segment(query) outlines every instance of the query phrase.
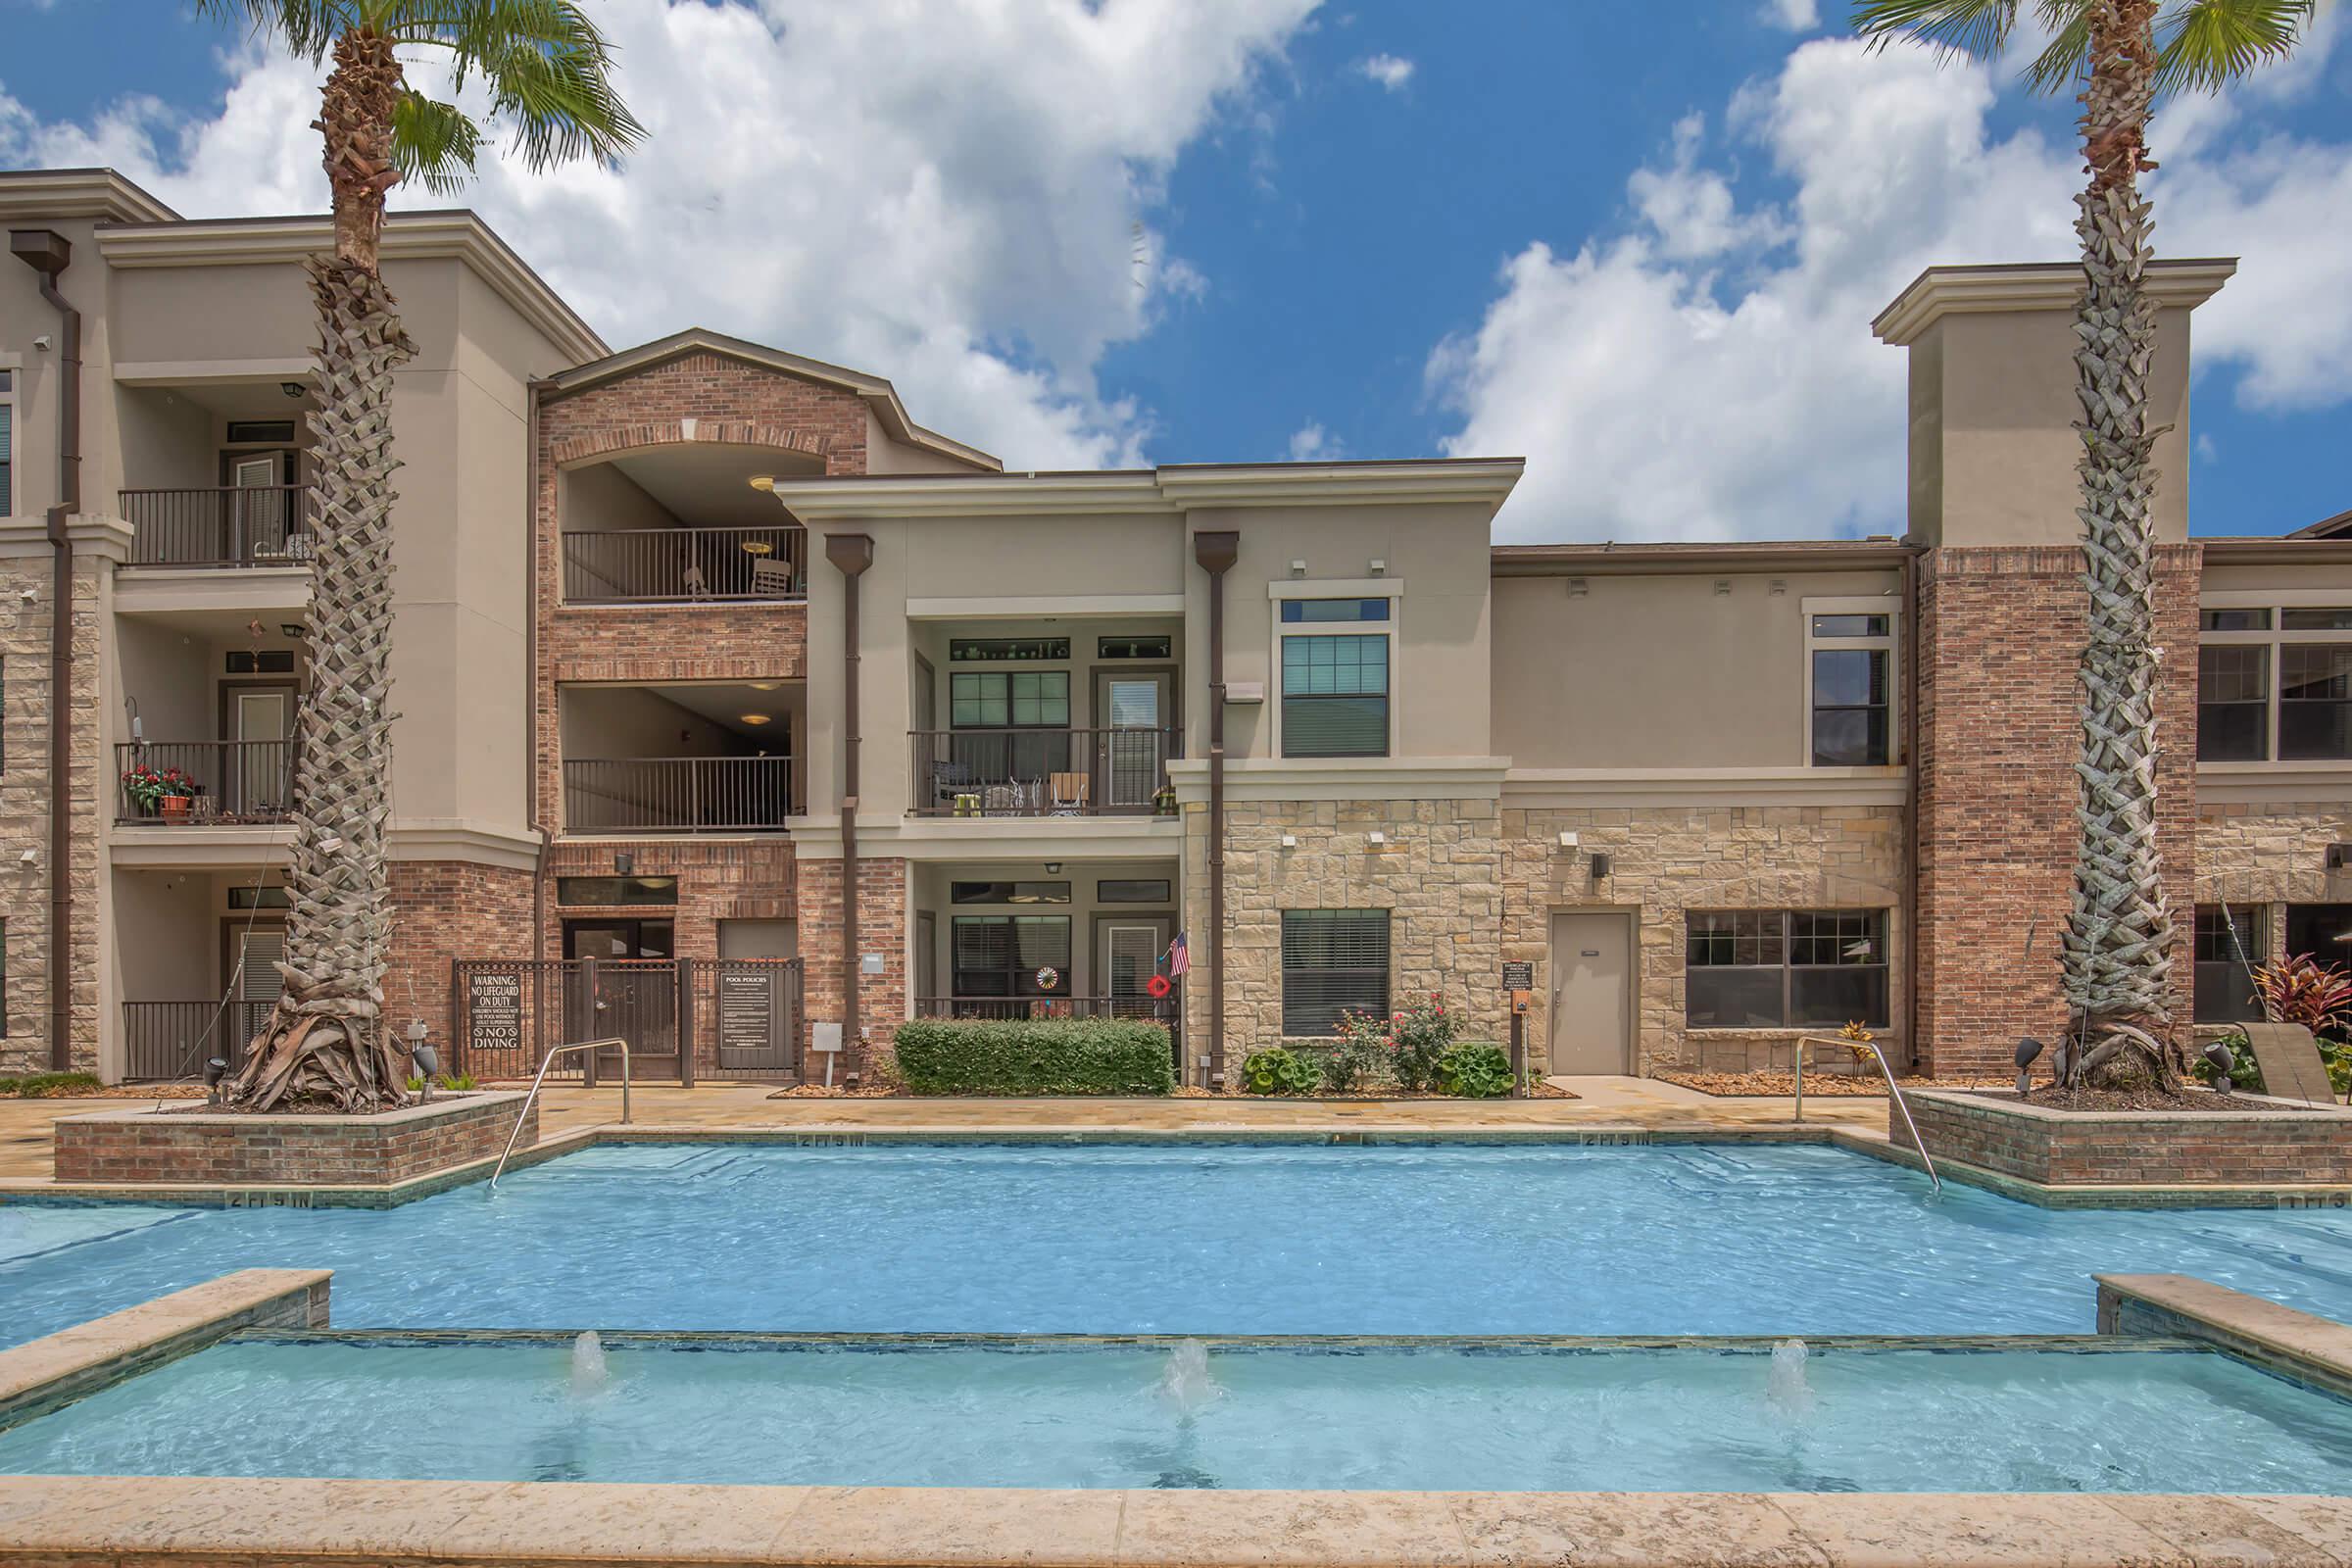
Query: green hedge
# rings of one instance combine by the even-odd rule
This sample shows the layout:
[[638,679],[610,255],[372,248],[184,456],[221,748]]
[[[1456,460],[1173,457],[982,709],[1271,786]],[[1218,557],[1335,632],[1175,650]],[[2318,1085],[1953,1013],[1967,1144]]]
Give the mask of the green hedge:
[[1131,1020],[1042,1019],[1038,1020],[917,1020],[898,1026],[894,1042],[899,1069],[915,1095],[1168,1095],[1174,1087],[1170,1039],[1166,1029],[1155,1023]]

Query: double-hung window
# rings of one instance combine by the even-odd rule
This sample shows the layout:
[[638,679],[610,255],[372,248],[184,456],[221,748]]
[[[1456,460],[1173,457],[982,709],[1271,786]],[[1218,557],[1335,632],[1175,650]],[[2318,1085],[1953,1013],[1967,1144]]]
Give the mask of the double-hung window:
[[1281,687],[1280,720],[1282,756],[1302,759],[1390,756],[1393,730],[1391,662],[1394,643],[1394,601],[1387,597],[1281,599],[1277,626]]
[[2199,612],[2197,760],[2203,762],[2352,760],[2352,605],[2209,603]]
[[1893,760],[1895,630],[1892,612],[1884,600],[1843,601],[1809,600],[1804,603],[1807,694],[1806,746],[1809,766],[1885,766]]
[[1310,909],[1283,911],[1281,932],[1283,1032],[1287,1037],[1335,1034],[1342,1014],[1352,1011],[1386,1017],[1390,1009],[1391,914],[1386,909]]
[[1872,1026],[1886,1026],[1888,1016],[1888,963],[1886,910],[1693,910],[1687,912],[1686,1021],[1692,1028],[1826,1028],[1857,1020]]

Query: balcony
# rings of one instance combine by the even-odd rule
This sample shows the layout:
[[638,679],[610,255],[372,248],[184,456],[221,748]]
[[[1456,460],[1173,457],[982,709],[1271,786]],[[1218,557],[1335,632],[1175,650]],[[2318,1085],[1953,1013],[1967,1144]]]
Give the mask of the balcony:
[[135,1081],[174,1081],[201,1078],[204,1060],[215,1055],[224,1058],[232,1071],[241,1066],[248,1043],[260,1033],[274,1005],[270,1002],[211,1000],[189,1001],[138,1001],[122,1003],[123,1021],[123,1078]]
[[[278,823],[289,818],[296,744],[289,740],[261,741],[140,742],[116,746],[118,789],[117,822],[149,825],[238,825]],[[133,782],[152,777],[166,795],[151,802],[140,799]]]
[[782,830],[794,809],[791,757],[704,757],[698,758],[570,759],[563,762],[565,831],[576,834],[648,833],[733,833]]
[[1075,996],[982,997],[922,997],[913,1000],[913,1017],[929,1019],[1003,1020],[1022,1021],[1047,1018],[1132,1019],[1173,1024],[1178,1009],[1175,998],[1157,1000],[1134,997]]
[[1167,761],[1181,755],[1182,731],[1175,728],[1117,727],[1113,728],[962,728],[909,732],[913,773],[909,807],[914,814],[1000,817],[1148,815],[1159,810],[1160,793],[1168,784]]
[[564,532],[562,537],[564,602],[575,605],[803,600],[806,596],[806,530],[789,526],[763,527],[689,527]]
[[304,564],[310,558],[310,536],[305,532],[311,485],[284,484],[170,489],[126,489],[119,492],[121,514],[134,531],[128,565],[225,568]]

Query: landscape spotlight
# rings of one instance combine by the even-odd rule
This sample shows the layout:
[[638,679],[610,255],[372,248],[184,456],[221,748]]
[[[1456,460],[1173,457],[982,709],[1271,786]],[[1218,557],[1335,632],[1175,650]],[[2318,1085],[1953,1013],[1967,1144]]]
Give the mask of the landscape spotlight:
[[228,1071],[228,1062],[217,1054],[207,1060],[204,1067],[204,1079],[207,1089],[207,1103],[218,1104],[220,1098],[220,1085]]
[[2031,1094],[2031,1065],[2042,1053],[2044,1048],[2041,1042],[2032,1037],[2021,1037],[2016,1048],[2014,1058],[2018,1070],[2017,1091],[2021,1098]]

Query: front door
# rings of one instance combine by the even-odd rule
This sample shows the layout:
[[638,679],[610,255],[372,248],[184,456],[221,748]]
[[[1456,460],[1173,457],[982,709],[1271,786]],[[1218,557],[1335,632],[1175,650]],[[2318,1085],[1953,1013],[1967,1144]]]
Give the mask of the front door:
[[1612,912],[1555,914],[1551,928],[1549,1067],[1550,1074],[1622,1074],[1629,1070],[1630,971],[1632,923],[1628,915]]
[[1098,736],[1097,789],[1106,808],[1140,810],[1150,808],[1163,778],[1173,677],[1163,671],[1101,671],[1098,676],[1096,711],[1101,730]]
[[290,740],[296,693],[293,688],[281,686],[226,687],[223,697],[230,756],[221,771],[224,799],[220,804],[221,812],[235,816],[272,815],[284,809],[291,797]]
[[[677,1069],[677,970],[673,960],[673,923],[670,919],[588,918],[564,922],[566,958],[595,958],[598,964],[594,999],[582,997],[566,1023],[572,1040],[618,1036],[628,1041],[639,1077]],[[598,1073],[617,1076],[620,1063],[618,1053],[599,1054]]]
[[234,458],[231,463],[232,497],[232,560],[249,561],[257,554],[282,554],[288,530],[288,492],[282,488],[282,454],[269,453]]
[[277,923],[250,922],[240,916],[224,923],[232,980],[231,999],[235,1004],[220,1026],[225,1039],[217,1039],[215,1054],[224,1056],[234,1066],[242,1064],[245,1048],[259,1035],[283,988],[283,977],[275,965],[284,956],[284,925]]
[[1169,942],[1167,917],[1133,916],[1102,920],[1099,926],[1096,992],[1106,999],[1108,1010],[1116,1016],[1156,1016],[1160,1004],[1149,994],[1148,986]]

